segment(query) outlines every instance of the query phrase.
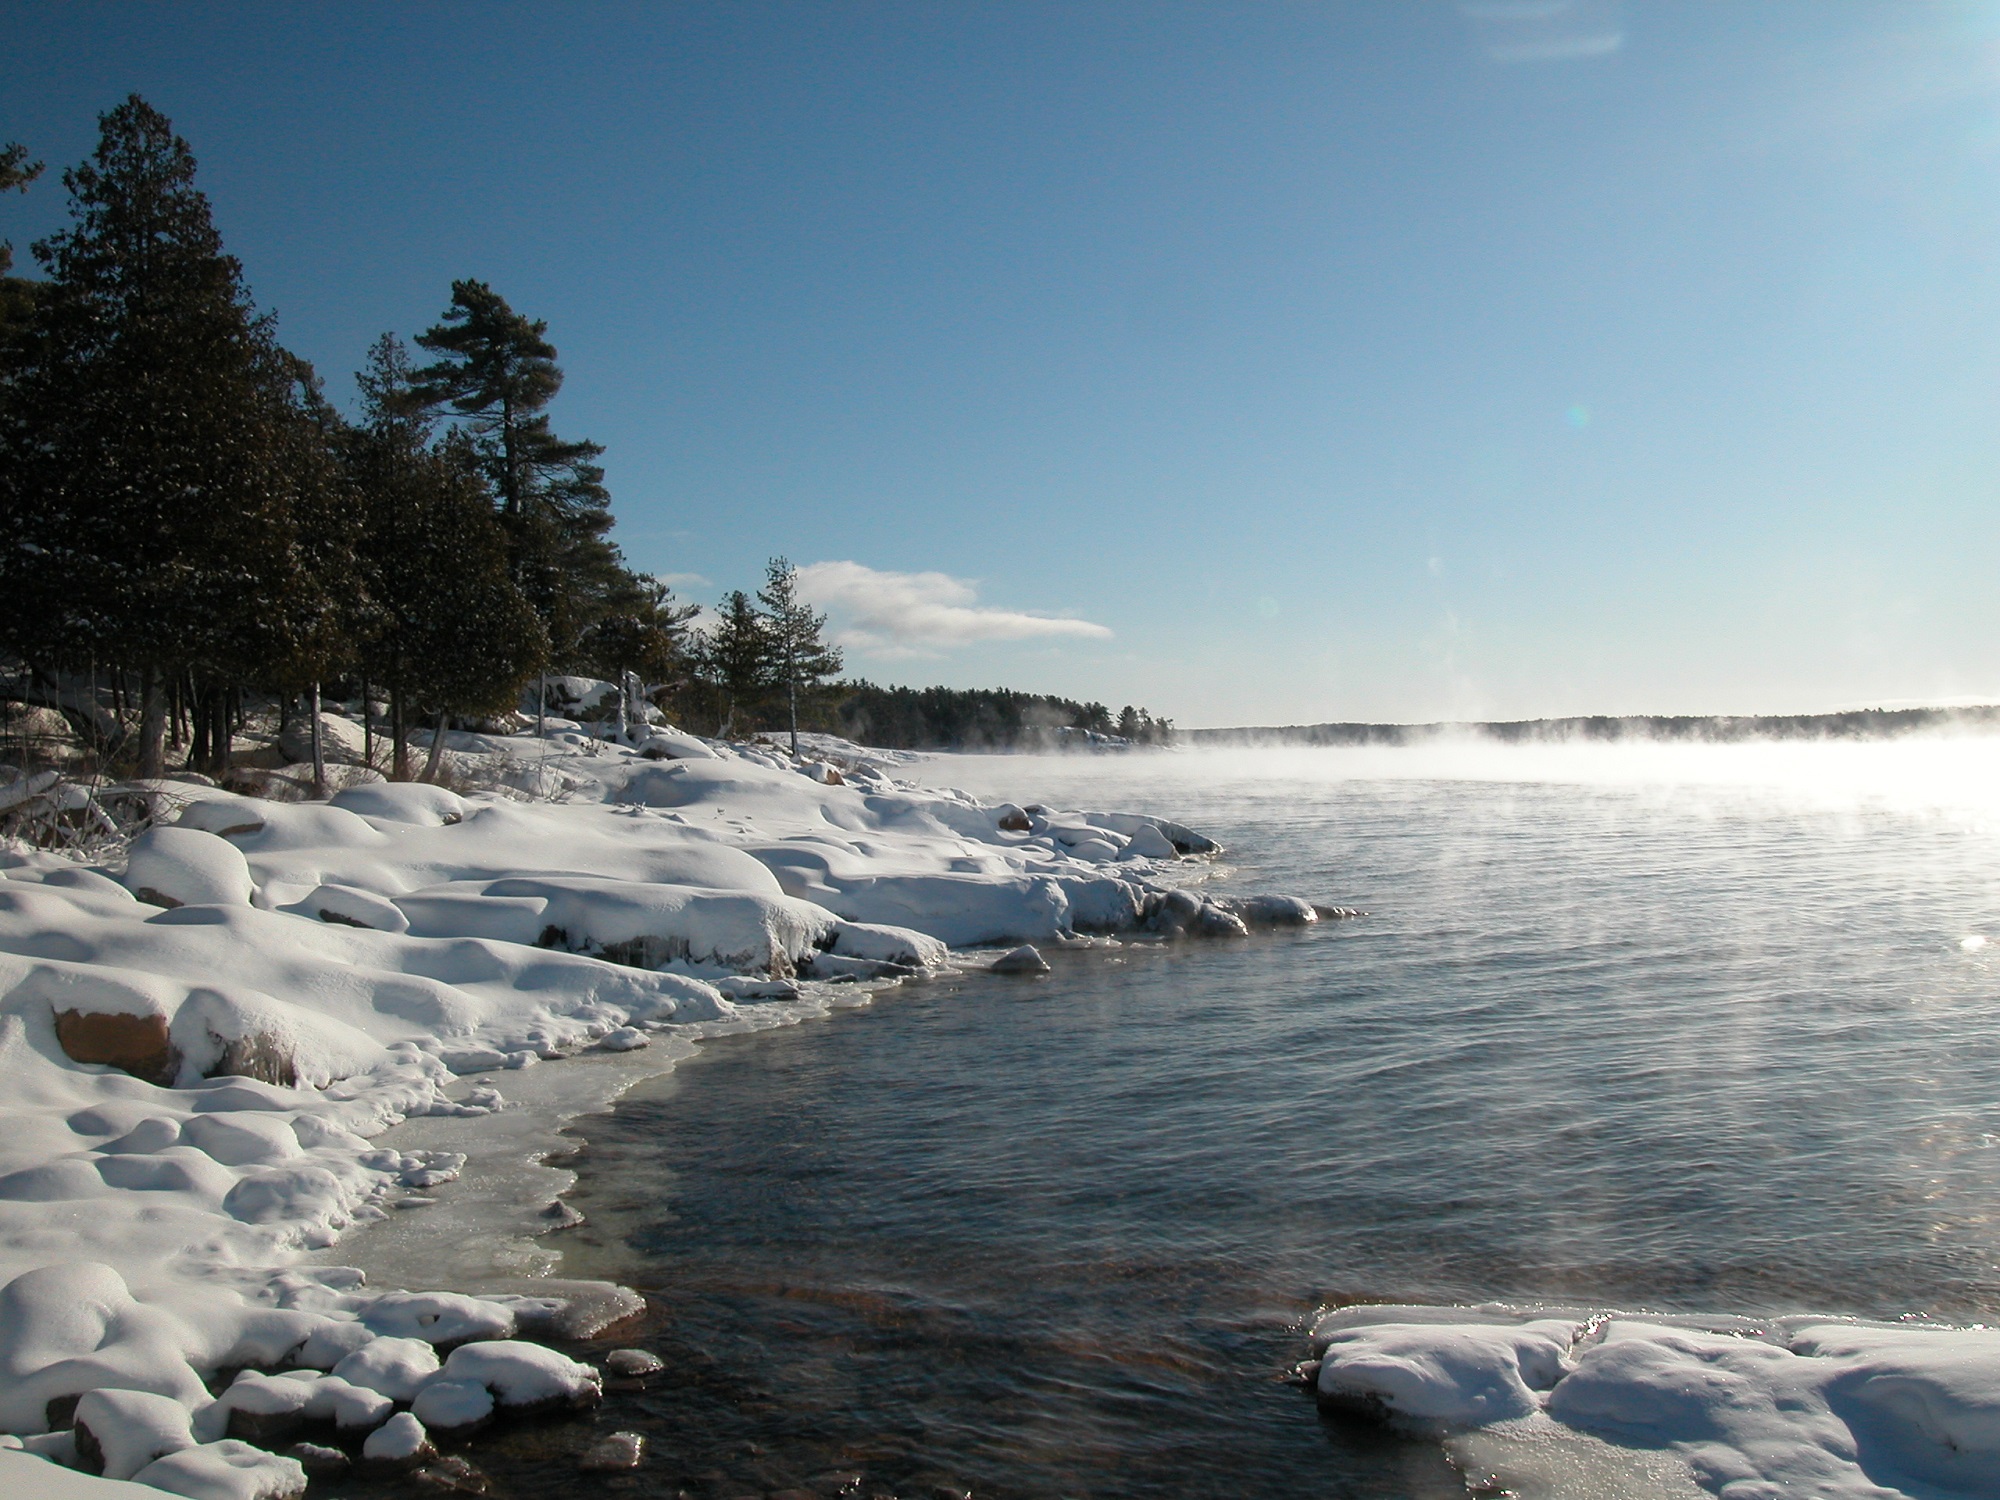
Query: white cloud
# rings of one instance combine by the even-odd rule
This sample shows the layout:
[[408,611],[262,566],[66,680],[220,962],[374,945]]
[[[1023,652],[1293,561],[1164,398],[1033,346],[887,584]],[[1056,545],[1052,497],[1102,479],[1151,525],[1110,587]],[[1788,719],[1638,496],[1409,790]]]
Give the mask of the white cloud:
[[975,584],[941,572],[897,572],[877,570],[852,561],[820,561],[799,569],[799,594],[835,617],[838,643],[850,649],[882,655],[927,655],[978,642],[1062,639],[1109,639],[1113,633],[1108,627],[1086,620],[980,606]]
[[1623,0],[1461,0],[1460,11],[1470,22],[1491,60],[1501,63],[1529,63],[1565,61],[1606,56],[1619,50],[1624,41]]

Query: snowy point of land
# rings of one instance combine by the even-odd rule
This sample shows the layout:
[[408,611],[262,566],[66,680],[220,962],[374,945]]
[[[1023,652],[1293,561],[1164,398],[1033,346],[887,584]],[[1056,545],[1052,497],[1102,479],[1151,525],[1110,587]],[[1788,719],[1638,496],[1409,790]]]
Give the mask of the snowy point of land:
[[1328,1313],[1313,1329],[1317,1360],[1303,1368],[1322,1406],[1364,1412],[1404,1429],[1441,1435],[1475,1493],[1565,1496],[1721,1496],[1728,1500],[1770,1500],[1799,1495],[1857,1500],[1993,1494],[2000,1463],[2000,1331],[1808,1316],[1767,1319],[1623,1314],[1604,1310],[1363,1306]]
[[[802,1019],[899,982],[985,961],[963,950],[1132,936],[1239,936],[1252,927],[1314,922],[1321,911],[1294,899],[1208,897],[1166,878],[1175,861],[1216,851],[1203,836],[1161,818],[998,805],[893,778],[904,756],[813,738],[803,759],[646,725],[611,739],[556,720],[545,737],[450,734],[441,758],[472,794],[354,774],[330,801],[258,799],[181,781],[125,788],[157,813],[120,858],[93,865],[18,845],[0,848],[0,1427],[0,1493],[30,1495],[167,1492],[226,1500],[277,1500],[304,1490],[302,1453],[386,1466],[424,1461],[431,1431],[463,1431],[510,1414],[583,1409],[598,1400],[598,1372],[530,1340],[534,1334],[584,1336],[638,1307],[630,1293],[572,1283],[476,1295],[379,1287],[328,1257],[341,1235],[446,1186],[467,1166],[464,1153],[380,1145],[388,1128],[424,1116],[502,1125],[507,1081],[544,1059],[637,1054],[655,1036],[697,1037]],[[345,745],[357,726],[329,715],[323,740]]]

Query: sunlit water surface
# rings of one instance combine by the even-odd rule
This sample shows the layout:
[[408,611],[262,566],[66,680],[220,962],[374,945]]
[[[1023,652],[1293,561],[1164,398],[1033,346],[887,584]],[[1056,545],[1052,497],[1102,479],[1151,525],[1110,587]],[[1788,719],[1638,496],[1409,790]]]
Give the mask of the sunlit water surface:
[[2000,741],[1952,740],[1865,745],[1212,753],[937,761],[923,775],[1018,801],[1168,813],[1223,840],[1228,889],[1285,891],[1367,910],[1367,918],[1247,941],[1060,955],[1047,979],[978,977],[897,992],[831,1021],[720,1043],[591,1123],[567,1272],[616,1276],[656,1292],[658,1312],[642,1336],[675,1366],[650,1392],[615,1394],[604,1422],[649,1431],[659,1445],[646,1492],[737,1496],[862,1475],[862,1493],[928,1494],[940,1483],[994,1496],[1463,1495],[1437,1447],[1326,1418],[1277,1376],[1299,1357],[1312,1311],[1333,1302],[1538,1299],[1660,1309],[1992,1318],[2000,1301],[2000,940],[2000,797]]

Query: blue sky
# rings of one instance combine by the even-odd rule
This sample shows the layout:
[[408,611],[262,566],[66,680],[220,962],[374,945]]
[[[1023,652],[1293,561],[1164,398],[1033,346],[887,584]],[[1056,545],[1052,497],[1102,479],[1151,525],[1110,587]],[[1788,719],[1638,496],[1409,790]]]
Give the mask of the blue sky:
[[[89,153],[98,113],[135,89],[176,120],[260,304],[341,394],[372,337],[434,322],[454,277],[479,276],[549,327],[568,373],[555,426],[602,443],[630,560],[706,603],[781,552],[803,565],[850,642],[851,666],[880,680],[1014,686],[1148,706],[1187,725],[1617,712],[1764,712],[2000,696],[2000,537],[2000,4],[1501,0],[1484,3],[731,3],[723,5],[0,5],[8,45],[0,129],[59,168]],[[65,216],[54,174],[0,210],[17,250]]]

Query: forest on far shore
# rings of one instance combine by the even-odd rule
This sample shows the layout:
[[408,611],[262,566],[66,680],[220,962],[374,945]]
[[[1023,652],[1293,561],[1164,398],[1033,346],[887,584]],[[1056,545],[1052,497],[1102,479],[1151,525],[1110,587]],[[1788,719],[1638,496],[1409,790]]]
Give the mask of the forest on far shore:
[[[328,699],[381,705],[392,776],[415,775],[406,752],[411,729],[512,716],[537,677],[554,673],[638,682],[656,710],[702,733],[741,735],[791,725],[912,749],[1166,740],[1172,727],[1146,711],[1009,691],[889,688],[842,680],[843,656],[779,555],[754,595],[733,589],[706,611],[630,565],[616,544],[601,445],[555,432],[550,409],[564,378],[546,328],[479,279],[454,281],[440,319],[410,340],[384,332],[355,376],[358,408],[342,411],[310,364],[284,348],[217,232],[191,149],[165,117],[135,94],[102,116],[96,152],[60,176],[70,198],[70,225],[31,247],[40,277],[13,275],[12,245],[0,244],[0,594],[0,735],[27,713],[55,714],[96,769],[155,777],[179,768],[226,776],[240,731],[260,715],[282,724]],[[0,192],[29,190],[44,171],[22,143],[0,147]]]

